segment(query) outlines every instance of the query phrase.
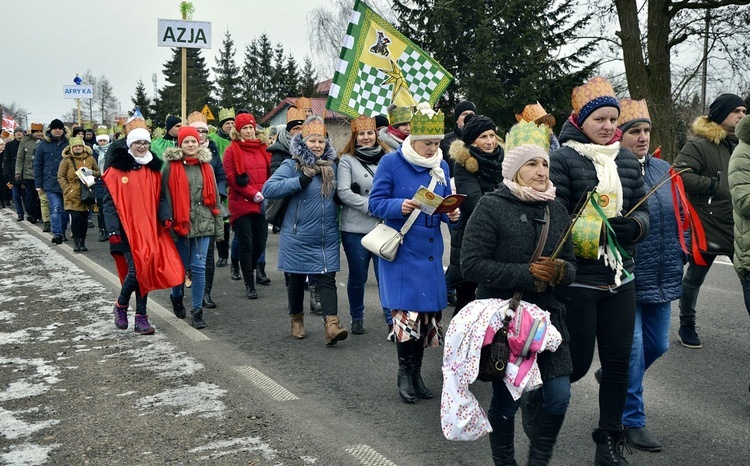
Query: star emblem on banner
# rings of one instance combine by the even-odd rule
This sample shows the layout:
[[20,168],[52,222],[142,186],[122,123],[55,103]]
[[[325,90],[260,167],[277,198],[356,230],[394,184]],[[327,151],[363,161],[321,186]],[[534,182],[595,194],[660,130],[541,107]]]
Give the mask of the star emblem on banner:
[[405,93],[408,99],[414,101],[409,91],[406,80],[401,70],[393,60],[390,60],[391,70],[380,69],[387,77],[382,83],[382,85],[392,85],[393,87],[392,101],[396,101],[398,97],[402,92]]

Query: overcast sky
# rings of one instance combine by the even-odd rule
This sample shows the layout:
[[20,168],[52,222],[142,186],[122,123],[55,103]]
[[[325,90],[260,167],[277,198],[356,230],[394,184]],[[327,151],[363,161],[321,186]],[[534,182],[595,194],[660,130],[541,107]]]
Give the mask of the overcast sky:
[[[88,68],[96,76],[105,75],[112,85],[124,111],[132,109],[130,99],[140,78],[145,83],[149,96],[153,97],[152,74],[156,72],[159,89],[164,85],[162,67],[171,55],[171,49],[157,46],[157,19],[180,19],[179,0],[142,0],[108,1],[78,0],[71,2],[44,0],[13,2],[2,0],[3,6],[0,16],[0,30],[3,36],[2,64],[0,68],[0,103],[16,102],[31,113],[27,120],[46,123],[70,111],[75,105],[75,100],[63,99],[63,85],[72,85],[76,73],[83,74]],[[213,67],[226,31],[231,33],[237,50],[241,51],[254,38],[265,32],[273,44],[282,43],[286,53],[293,53],[300,64],[306,55],[313,59],[307,33],[307,14],[316,7],[331,5],[327,0],[192,0],[195,10],[192,20],[212,22],[212,48],[202,52],[208,66]]]

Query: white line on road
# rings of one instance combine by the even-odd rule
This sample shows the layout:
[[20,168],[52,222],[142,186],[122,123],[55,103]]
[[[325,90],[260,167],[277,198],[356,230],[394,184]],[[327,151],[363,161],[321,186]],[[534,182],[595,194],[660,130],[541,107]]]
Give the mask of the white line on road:
[[250,366],[238,366],[233,369],[238,372],[277,401],[289,401],[298,400],[299,398],[291,392],[258,370]]
[[350,454],[362,464],[368,466],[395,466],[397,465],[370,447],[368,445],[358,445],[346,446],[345,451]]

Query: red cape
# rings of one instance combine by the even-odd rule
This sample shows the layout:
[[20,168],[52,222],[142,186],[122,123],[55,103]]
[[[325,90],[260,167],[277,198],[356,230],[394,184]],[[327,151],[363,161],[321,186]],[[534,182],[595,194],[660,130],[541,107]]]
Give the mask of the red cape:
[[[136,275],[140,291],[143,295],[153,290],[169,288],[179,285],[184,281],[185,271],[177,249],[168,231],[160,226],[158,219],[158,208],[161,190],[161,173],[147,167],[126,172],[110,167],[102,177],[114,202],[115,208],[128,241],[135,265]],[[127,273],[127,264],[122,253],[113,253],[121,283]]]

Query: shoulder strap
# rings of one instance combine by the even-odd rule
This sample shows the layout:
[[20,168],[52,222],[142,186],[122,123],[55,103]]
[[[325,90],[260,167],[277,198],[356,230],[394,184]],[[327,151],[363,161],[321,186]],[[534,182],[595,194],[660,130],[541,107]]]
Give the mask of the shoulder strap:
[[[545,206],[545,211],[541,233],[535,250],[530,261],[531,264],[536,261],[541,255],[547,239],[549,230],[549,206]],[[523,293],[521,290],[517,290],[511,299],[510,308],[515,311],[521,300]]]
[[[370,169],[368,165],[363,162],[359,159],[357,158],[358,161],[363,167],[370,175],[372,177],[374,177],[374,172]],[[356,156],[355,157],[356,159]]]
[[[422,211],[418,209],[414,209],[403,226],[400,231],[400,232],[403,237],[409,230],[421,212]],[[427,189],[432,192],[437,183],[437,177],[433,176],[432,177],[431,181]]]

